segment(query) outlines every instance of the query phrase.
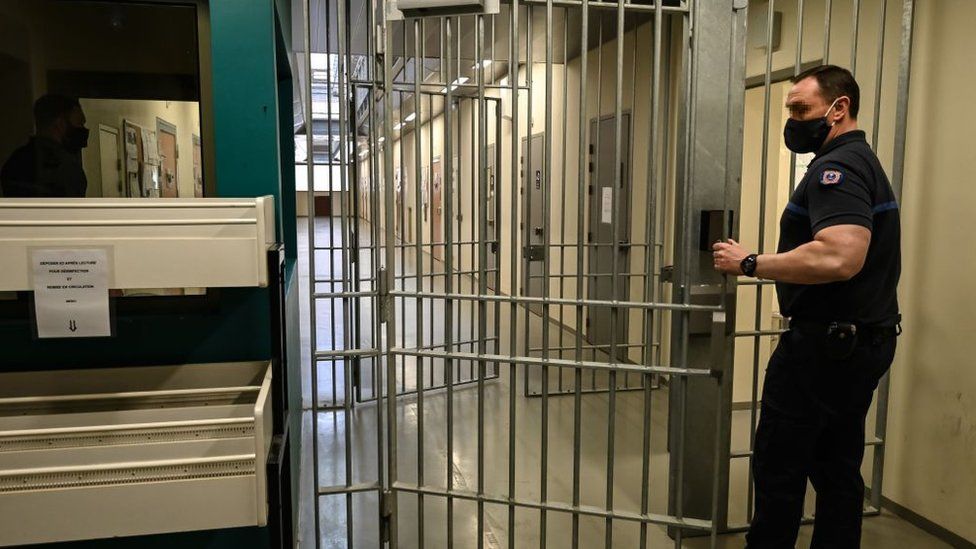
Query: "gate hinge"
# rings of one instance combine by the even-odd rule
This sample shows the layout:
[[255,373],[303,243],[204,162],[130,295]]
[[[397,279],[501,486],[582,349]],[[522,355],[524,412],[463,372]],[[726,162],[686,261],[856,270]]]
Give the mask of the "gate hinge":
[[393,509],[394,495],[388,490],[380,492],[380,519],[381,517],[380,531],[381,543],[385,544],[390,541],[390,524],[393,519]]
[[389,287],[387,279],[387,268],[381,267],[378,271],[377,279],[378,303],[378,315],[381,323],[387,323],[389,311],[393,309],[390,306],[391,297],[389,293]]
[[733,11],[737,11],[745,9],[748,7],[748,0],[733,0],[732,5]]

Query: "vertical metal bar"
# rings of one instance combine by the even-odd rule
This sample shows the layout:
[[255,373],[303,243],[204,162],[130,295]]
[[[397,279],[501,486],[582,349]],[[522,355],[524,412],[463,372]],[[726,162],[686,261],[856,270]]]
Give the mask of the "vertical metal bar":
[[[645,233],[645,271],[646,275],[644,292],[645,300],[653,291],[654,280],[653,276],[657,218],[657,194],[660,183],[657,170],[659,126],[659,100],[661,65],[661,48],[663,17],[662,0],[655,0],[655,8],[653,26],[653,47],[652,68],[647,103],[650,109],[649,140],[647,174],[647,205]],[[641,485],[641,515],[647,514],[649,506],[650,439],[651,433],[652,391],[651,375],[643,374],[643,383],[642,454]],[[645,320],[645,348],[643,362],[647,368],[653,365],[652,345],[654,340],[654,310],[646,310],[643,316]],[[640,522],[640,549],[647,549],[647,523]],[[636,113],[636,96],[634,110]]]
[[[519,10],[519,0],[512,0],[510,11],[511,20],[510,29],[509,62],[508,66],[512,108],[511,135],[511,186],[510,195],[513,209],[517,207],[519,180],[519,83],[518,64],[519,30],[518,26]],[[517,239],[518,231],[518,215],[512,215],[510,236],[512,241],[510,252],[510,292],[515,293],[518,287],[518,272],[519,268]],[[516,499],[516,442],[515,429],[510,427],[508,442],[508,495],[510,502]],[[517,426],[516,406],[517,362],[513,361],[509,364],[509,426]],[[517,331],[518,309],[516,302],[512,301],[509,308],[509,339],[510,355],[514,357],[518,354],[517,343]],[[508,547],[515,547],[516,539],[515,504],[508,503]]]
[[[826,65],[829,61],[831,25],[832,0],[825,0],[825,15],[824,30],[823,53],[822,63]],[[772,12],[772,7],[770,7],[770,12]]]
[[[802,62],[803,31],[804,7],[804,0],[797,0],[797,40],[795,49],[794,76],[796,76],[801,72]],[[791,190],[795,190],[796,174],[796,152],[790,151],[789,183]],[[755,406],[755,401],[751,404]]]
[[853,0],[852,2],[853,6],[851,44],[851,51],[850,70],[852,74],[856,76],[857,55],[858,43],[858,36],[860,12],[860,0]]
[[[494,194],[495,222],[492,232],[492,237],[495,241],[495,271],[494,275],[495,287],[494,292],[497,296],[501,291],[502,274],[501,263],[501,190],[499,173],[501,169],[502,159],[502,114],[503,108],[501,99],[495,99],[493,102],[495,110],[495,155],[493,176],[494,180]],[[501,304],[497,302],[493,303],[494,320],[494,331],[495,343],[494,347],[496,354],[501,354]],[[501,375],[499,362],[493,362],[493,371],[495,376]],[[514,244],[510,247],[515,248]]]
[[[903,0],[902,7],[901,48],[899,60],[898,90],[896,104],[895,137],[891,183],[897,200],[901,202],[904,175],[905,147],[907,128],[908,100],[910,86],[911,60],[913,44],[914,12],[915,0]],[[886,431],[890,382],[890,376],[886,372],[879,384],[876,411],[875,435],[882,443],[874,447],[871,492],[871,504],[876,509],[880,509],[881,503],[885,451],[887,442]]]
[[[453,261],[453,221],[454,217],[453,200],[453,118],[452,111],[454,106],[451,82],[455,79],[451,77],[453,30],[451,18],[446,18],[445,25],[447,48],[447,82],[444,112],[444,151],[442,165],[445,169],[446,178],[442,176],[445,207],[446,211],[444,227],[445,233],[445,292],[449,295],[454,292]],[[447,358],[445,362],[447,423],[447,479],[448,489],[452,491],[454,487],[453,460],[454,452],[454,414],[453,359]],[[445,298],[445,353],[453,353],[454,299]],[[447,543],[449,548],[454,547],[454,512],[453,497],[447,496]]]
[[[692,39],[693,33],[698,31],[696,25],[699,3],[695,2],[687,16],[686,32],[683,37],[683,50],[687,54],[685,96],[686,128],[683,146],[687,152],[684,156],[683,176],[681,181],[680,222],[682,236],[676,255],[680,260],[675,263],[682,266],[679,278],[682,287],[681,300],[684,305],[690,304],[690,282],[691,218],[689,197],[693,196],[694,179],[691,175],[694,168],[694,155],[691,151],[695,142],[697,82],[697,45],[700,41]],[[687,376],[681,375],[678,379],[679,402],[678,415],[678,433],[674,451],[677,458],[677,470],[676,519],[684,518],[684,467],[685,441],[687,426],[687,406],[688,384]],[[679,366],[688,367],[689,327],[690,316],[687,310],[681,312],[678,332],[679,348]],[[680,548],[683,542],[683,530],[679,527],[675,531],[674,546]],[[774,8],[770,5],[770,13]]]
[[[542,294],[543,298],[542,311],[542,358],[549,358],[550,332],[549,328],[550,316],[549,293],[551,241],[551,207],[552,127],[552,108],[545,108],[544,124],[543,201],[543,218],[544,244]],[[540,450],[540,499],[543,505],[540,511],[540,549],[546,549],[547,541],[547,512],[545,506],[548,499],[548,472],[549,374],[548,366],[544,364],[541,368],[542,386]],[[546,22],[545,97],[552,98],[552,53],[553,49],[552,38],[552,19],[553,5],[552,0],[546,0],[545,10]]]
[[[338,53],[334,54],[331,51],[331,45],[327,44],[326,51],[327,77],[329,101],[327,105],[327,115],[329,127],[328,141],[330,148],[328,154],[330,199],[334,186],[334,177],[332,166],[335,161],[331,148],[333,137],[332,116],[333,112],[331,99],[333,84],[338,91],[337,75],[333,70],[332,64],[333,54],[338,60]],[[335,217],[330,210],[329,229],[329,290],[335,292],[337,283],[335,269],[335,257],[337,249],[335,242]],[[330,361],[331,367],[331,383],[332,407],[338,406],[336,361],[333,357]],[[337,349],[335,321],[330,324],[330,345],[331,349]],[[329,302],[329,310],[332,320],[336,318],[336,304],[339,299],[331,298]],[[332,15],[330,3],[326,3],[326,25],[331,24]],[[344,280],[339,280],[338,285],[340,293],[344,288]],[[340,183],[339,197],[340,205],[343,198],[343,190]],[[336,141],[341,145],[340,136],[335,136]]]
[[[567,49],[569,8],[563,8],[563,18],[562,81],[563,85],[562,94],[562,129],[561,152],[562,166],[560,211],[559,266],[559,299],[565,298],[565,277],[566,233],[566,215],[567,207],[566,192],[567,140],[568,100],[568,68],[569,62]],[[564,335],[566,330],[562,329],[564,325],[564,306],[559,306],[558,324],[560,328],[558,332],[559,359],[564,359]],[[564,374],[565,368],[559,367],[558,372],[558,393],[564,393]]]
[[[392,346],[396,340],[396,324],[390,319],[386,319],[386,348],[383,353],[385,357],[388,375],[386,382],[387,442],[387,477],[385,485],[381,476],[380,481],[385,491],[391,491],[393,485],[398,479],[397,447],[396,372],[396,358],[392,351]],[[385,247],[386,279],[386,288],[393,288],[395,281],[395,247],[393,210],[391,206],[394,199],[391,190],[394,172],[392,148],[392,144],[383,156],[386,204],[385,213],[386,235]],[[392,118],[393,106],[392,95],[393,85],[392,64],[393,47],[392,30],[389,22],[383,17],[382,28],[384,44],[383,59],[383,122],[384,134],[392,141],[393,137]],[[394,491],[386,503],[391,517],[388,522],[389,548],[395,549],[398,544],[397,498]],[[387,301],[386,311],[392,311],[389,295],[378,297]],[[378,412],[382,404],[383,394],[377,394]],[[377,420],[380,425],[382,414],[378,413]],[[340,31],[345,26],[340,23]]]
[[[584,210],[584,199],[586,186],[587,164],[586,144],[587,126],[588,44],[589,0],[582,0],[581,9],[579,105],[577,207],[578,216],[576,242],[576,291],[578,295],[583,296],[584,240],[583,226],[585,217],[581,214]],[[577,366],[574,371],[573,481],[572,496],[573,507],[577,509],[580,504],[581,442],[581,411],[582,369]],[[583,360],[582,344],[583,305],[575,305],[575,360]],[[578,549],[579,543],[580,515],[575,511],[572,515],[572,548]]]
[[[350,162],[348,154],[351,140],[348,125],[350,117],[348,108],[350,96],[347,86],[349,79],[349,58],[350,52],[347,41],[346,24],[347,19],[346,0],[337,0],[339,62],[338,78],[339,88],[340,170],[340,183],[342,191],[340,206],[342,277],[344,290],[349,279],[348,272],[349,263],[348,250],[350,244],[348,240],[349,234],[346,206],[349,186],[348,173]],[[352,485],[352,441],[350,423],[352,405],[350,389],[351,378],[348,358],[343,363],[343,382],[344,454],[344,481],[347,487]],[[345,498],[346,508],[347,542],[349,547],[354,547],[354,523],[352,493],[347,491]],[[349,318],[349,299],[343,298],[344,317]],[[350,334],[347,330],[344,335],[344,348],[350,348]]]
[[[764,98],[763,123],[761,145],[759,222],[758,233],[757,253],[763,253],[766,245],[766,221],[768,174],[769,117],[771,97],[772,31],[775,0],[769,0],[766,33],[766,64],[764,76]],[[755,446],[755,434],[757,422],[757,406],[753,404],[750,408],[750,437],[749,480],[747,492],[747,519],[751,520],[753,510],[754,480],[752,471],[753,459],[752,452]],[[760,338],[751,338],[753,345],[753,365],[752,372],[751,401],[755,403],[759,397],[758,391],[760,360]],[[760,332],[762,323],[764,285],[757,285],[756,290],[754,329]]]
[[879,37],[876,72],[875,83],[874,112],[871,144],[873,149],[877,151],[881,112],[881,94],[883,79],[883,73],[884,51],[886,32],[887,4],[887,0],[881,0],[879,27]]
[[[393,197],[392,204],[395,208],[394,246],[398,241],[402,241],[402,237],[396,235],[396,226],[402,231],[404,226],[403,219],[404,204],[400,194],[405,177],[405,164],[403,138],[391,143],[391,150],[395,146],[399,151],[399,158],[396,166],[399,170],[399,181],[395,180],[389,182],[387,188]],[[399,253],[399,269],[396,269],[394,281],[399,281],[400,286],[394,289],[404,290],[406,286],[407,272],[405,257],[405,245],[396,249]],[[406,365],[407,359],[403,358],[400,362],[400,394],[406,393]],[[399,311],[394,310],[394,322],[403,323],[406,317],[405,312],[405,300],[401,298]],[[404,94],[401,90],[396,92],[401,107],[399,111],[400,123],[404,123]],[[403,64],[405,73],[406,57],[406,31],[402,37]],[[401,347],[406,347],[406,329],[399,333],[399,343]]]
[[[655,299],[663,299],[665,295],[664,279],[657,267],[664,264],[665,257],[664,236],[666,232],[664,225],[667,190],[663,184],[659,184],[655,194],[660,210],[655,212],[659,219],[652,228],[655,232],[654,243],[656,250],[655,258],[656,262],[655,274],[657,278],[657,283],[655,287]],[[661,80],[664,84],[659,92],[663,94],[663,100],[659,103],[665,105],[666,113],[671,113],[672,95],[671,85],[672,79],[672,67],[673,33],[670,21],[661,28],[663,36],[662,43],[667,45],[667,55],[661,58]],[[659,180],[666,181],[671,168],[670,163],[668,128],[672,115],[668,114],[664,117],[666,124],[658,131],[663,133],[663,142],[660,146],[660,159],[658,173]],[[661,364],[663,360],[664,315],[662,311],[656,311],[655,348],[655,364]],[[658,234],[662,235],[659,240]]]
[[[416,226],[415,255],[417,274],[417,290],[423,291],[424,258],[422,244],[423,225],[422,216],[422,127],[423,118],[422,107],[421,83],[426,71],[425,64],[425,36],[424,19],[414,19],[415,56],[414,87],[414,101],[417,122],[414,131],[414,166]],[[416,357],[417,408],[417,445],[418,449],[417,460],[417,481],[419,486],[425,485],[424,464],[424,398],[423,375],[424,357]],[[415,302],[416,312],[417,348],[424,348],[424,311],[421,297],[417,297]],[[424,547],[424,494],[417,494],[418,517],[417,522],[418,536],[418,547]],[[433,112],[429,110],[429,125],[433,124]]]
[[[470,271],[476,271],[475,262],[478,257],[478,237],[476,233],[476,226],[480,226],[480,222],[477,217],[478,209],[476,201],[478,196],[478,168],[475,161],[479,156],[476,150],[476,128],[480,118],[476,111],[481,108],[480,98],[478,102],[473,102],[470,111],[469,145],[471,174],[470,181],[471,187],[470,204],[469,235],[471,266]],[[468,326],[469,334],[467,341],[471,342],[475,341],[476,319],[475,303],[469,303],[469,322]],[[474,361],[468,361],[469,367],[469,374],[468,381],[474,379]],[[476,61],[476,73],[483,73],[483,68],[480,61]],[[475,14],[475,33],[478,33],[479,16]],[[472,342],[469,347],[472,351],[476,348]],[[476,287],[472,280],[472,292]],[[475,74],[475,79],[480,78],[479,74]]]
[[[624,0],[618,0],[617,5],[615,96],[614,127],[614,150],[612,206],[611,221],[611,295],[613,300],[619,299],[618,262],[621,217],[620,212],[620,194],[623,184],[623,176],[621,166],[621,142],[622,120],[624,36],[625,20]],[[617,372],[615,368],[609,371],[608,433],[606,489],[606,508],[609,513],[613,510],[614,483],[615,445],[616,385]],[[617,331],[619,325],[619,308],[615,306],[610,309],[610,364],[618,364]],[[613,520],[609,515],[606,520],[605,547],[611,549],[613,544]]]
[[[632,165],[637,141],[633,137],[636,133],[633,128],[635,124],[637,108],[638,43],[640,23],[638,21],[633,28],[633,34],[631,58],[631,84],[630,97],[631,111],[628,129],[628,173],[633,173]],[[629,295],[630,290],[633,279],[641,276],[631,265],[628,260],[626,271],[623,275],[625,288]],[[628,245],[633,239],[632,234],[633,228],[630,223],[630,216],[626,215],[625,220],[627,224],[627,239]],[[625,359],[630,360],[629,332],[625,332],[628,345],[623,352]],[[633,177],[627,177],[628,193],[632,201],[633,189]],[[624,371],[624,389],[630,389],[630,372]],[[642,355],[646,351],[647,342],[642,340],[639,350]],[[631,309],[624,309],[625,320],[631,317]],[[649,271],[644,271],[643,276],[645,280],[649,275]],[[629,215],[630,206],[624,203]],[[642,299],[647,300],[646,294]],[[647,316],[641,315],[642,320]]]
[[[597,68],[597,83],[596,122],[593,138],[593,151],[592,160],[594,155],[599,155],[601,148],[601,135],[600,126],[602,119],[603,71],[603,32],[604,22],[603,11],[599,11],[598,16],[598,23]],[[602,168],[601,162],[593,161],[593,170],[590,175],[590,183],[594,193],[591,200],[597,200],[601,180],[600,176]],[[598,254],[601,244],[597,242],[587,243],[588,263],[592,266],[591,256],[588,254]],[[596,390],[596,371],[594,368],[591,372],[591,389]],[[597,345],[592,345],[592,360],[597,361]],[[594,235],[594,241],[597,231],[595,227],[589,226],[590,233]],[[594,287],[598,282],[599,278],[593,277]],[[600,269],[595,269],[600,273]]]
[[[377,154],[384,156],[392,149],[392,137],[377,128],[376,117],[376,98],[377,88],[376,67],[367,65],[368,75],[371,84],[368,93],[368,110],[370,134],[373,141],[370,157],[370,184],[379,179]],[[383,501],[383,479],[386,468],[384,462],[383,402],[378,396],[375,401],[375,412],[377,420],[376,449],[377,483],[381,487],[377,509],[378,524],[383,524],[386,511]],[[383,299],[378,290],[378,262],[374,262],[369,266],[370,278],[377,280],[369,287],[376,295],[375,300]],[[376,367],[376,375],[373,383],[375,396],[377,388],[382,388],[383,373],[376,357],[371,357],[371,364]],[[370,10],[367,14],[367,23],[371,29],[375,29],[376,0],[371,0]],[[367,46],[367,58],[376,62],[376,43],[370,40]],[[372,333],[379,334],[381,320],[377,314],[372,314]],[[375,222],[370,229],[370,250],[375,249],[377,229]],[[390,146],[381,148],[379,139],[376,134],[379,130],[384,136],[384,140],[390,140]],[[357,252],[356,263],[358,272],[361,261],[357,242]],[[361,221],[357,216],[354,220],[361,227]],[[378,347],[375,336],[372,344]],[[360,303],[360,298],[356,298],[358,308]],[[361,338],[357,343],[357,347],[362,344]],[[361,323],[357,313],[357,324]],[[351,426],[347,424],[345,429],[349,430]]]
[[[428,204],[429,216],[428,225],[431,273],[430,280],[430,291],[435,291],[434,285],[436,277],[435,248],[436,250],[435,238],[441,235],[434,235],[433,224],[433,171],[434,149],[433,115],[434,111],[433,95],[429,95],[429,111],[431,119],[428,125],[428,194]],[[431,345],[438,345],[438,340],[436,326],[437,320],[434,314],[434,299],[428,299],[429,308]],[[441,74],[442,81],[444,66],[443,59],[443,18],[438,20],[438,70]],[[441,360],[432,358],[430,364],[430,385],[435,386],[435,367]]]
[[320,474],[318,456],[318,361],[316,356],[317,344],[316,299],[314,295],[316,290],[316,264],[314,190],[314,156],[312,131],[311,38],[311,25],[310,0],[303,0],[302,7],[305,17],[303,40],[305,52],[305,80],[303,104],[306,133],[306,151],[307,187],[306,197],[307,217],[307,232],[309,283],[309,333],[311,384],[312,432],[311,443],[312,449],[313,487],[315,495],[313,501],[315,544],[321,539],[320,502],[318,491],[320,483]]
[[[448,149],[451,155],[452,168],[449,173],[452,186],[452,197],[456,189],[458,194],[457,203],[457,212],[452,216],[451,223],[458,222],[457,233],[459,242],[451,245],[457,247],[457,268],[453,269],[456,277],[456,288],[462,288],[463,254],[463,227],[459,219],[463,216],[463,205],[460,199],[463,187],[460,183],[461,172],[460,161],[462,150],[460,132],[462,120],[461,111],[461,98],[459,97],[456,104],[457,112],[456,121],[448,127],[454,145]],[[455,18],[456,23],[455,42],[455,79],[459,79],[461,75],[461,54],[462,48],[461,37],[463,33],[461,16]],[[453,360],[455,371],[453,381],[462,381],[461,369],[462,360]],[[455,322],[456,341],[462,341],[461,323]],[[465,303],[460,301],[455,304],[457,309],[456,316],[460,319],[462,315],[462,307]],[[454,157],[453,153],[456,146],[458,153],[458,166],[454,166]],[[458,174],[455,179],[455,170]]]
[[[486,239],[488,234],[487,216],[487,121],[483,64],[484,46],[484,16],[479,14],[476,18],[477,27],[476,56],[478,95],[478,176],[477,180],[478,200],[478,291],[479,295],[487,295],[487,273],[488,251]],[[486,363],[482,358],[478,360],[478,436],[477,447],[478,457],[477,488],[479,496],[483,496],[485,492],[485,376]],[[487,352],[486,332],[487,318],[487,309],[485,299],[479,299],[477,304],[478,308],[478,352],[480,356]],[[485,534],[485,510],[483,500],[479,499],[477,506],[478,539],[477,544],[478,549],[483,549]]]
[[[533,69],[534,65],[533,48],[533,8],[532,4],[526,4],[526,86],[527,102],[526,125],[526,140],[525,153],[522,163],[524,203],[522,233],[523,251],[523,290],[520,295],[527,295],[531,293],[532,277],[531,261],[529,252],[532,232],[531,221],[533,197],[532,186],[533,182],[531,173],[532,165],[533,119]],[[524,315],[524,327],[523,348],[524,356],[531,356],[531,317],[530,306],[526,305],[523,309]],[[528,395],[530,374],[529,369],[524,368],[524,393]]]

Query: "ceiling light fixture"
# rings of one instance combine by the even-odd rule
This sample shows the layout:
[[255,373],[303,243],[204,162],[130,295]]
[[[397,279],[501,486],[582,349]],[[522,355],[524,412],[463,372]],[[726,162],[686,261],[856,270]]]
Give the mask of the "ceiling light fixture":
[[[493,60],[489,59],[485,59],[481,62],[480,67],[482,68],[486,68],[490,66],[493,62]],[[480,64],[476,63],[470,68],[473,70],[477,70],[479,69],[479,65]]]
[[405,117],[405,122],[411,122],[415,120],[416,118],[416,114],[414,111]]

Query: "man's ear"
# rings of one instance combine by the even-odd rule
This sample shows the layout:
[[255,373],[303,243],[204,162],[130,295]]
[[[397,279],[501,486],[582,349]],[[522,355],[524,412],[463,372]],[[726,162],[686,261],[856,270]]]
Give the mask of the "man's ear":
[[849,116],[850,102],[850,98],[846,96],[841,96],[837,101],[833,111],[832,110],[832,115],[834,123],[838,122],[846,116]]

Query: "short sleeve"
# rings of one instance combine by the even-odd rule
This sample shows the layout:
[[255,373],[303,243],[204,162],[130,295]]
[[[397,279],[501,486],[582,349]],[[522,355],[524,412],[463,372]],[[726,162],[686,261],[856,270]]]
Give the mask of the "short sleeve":
[[806,186],[807,202],[811,230],[814,235],[826,228],[839,225],[859,225],[873,231],[873,214],[871,193],[866,183],[848,169],[833,163],[829,163],[816,168]]

